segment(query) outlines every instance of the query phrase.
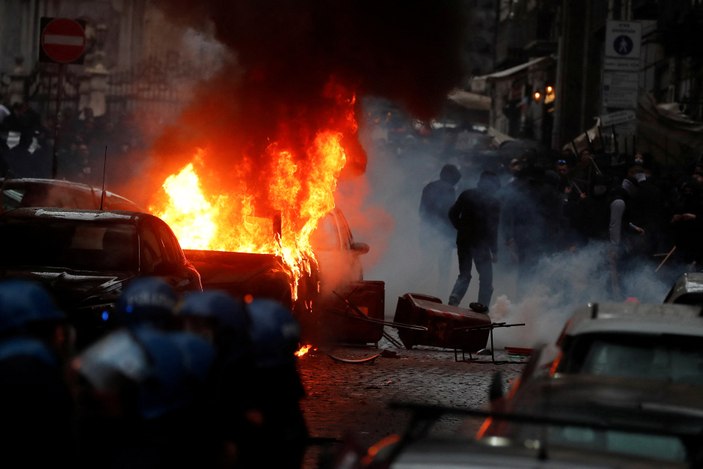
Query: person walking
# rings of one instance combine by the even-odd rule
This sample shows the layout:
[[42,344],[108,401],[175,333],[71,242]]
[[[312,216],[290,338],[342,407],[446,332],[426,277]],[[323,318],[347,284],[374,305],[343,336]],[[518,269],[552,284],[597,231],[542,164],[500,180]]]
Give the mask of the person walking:
[[451,292],[448,305],[458,306],[463,298],[470,284],[472,265],[475,265],[479,278],[478,302],[488,310],[493,292],[493,262],[497,262],[498,247],[497,242],[497,236],[500,217],[500,204],[497,193],[500,188],[500,180],[496,173],[489,171],[483,171],[480,176],[476,188],[463,191],[449,210],[449,219],[457,231],[456,240],[459,269],[459,273]]
[[448,282],[450,269],[450,262],[454,245],[454,230],[447,216],[449,209],[456,199],[456,191],[455,187],[461,178],[461,174],[458,168],[452,164],[445,164],[440,171],[439,179],[428,183],[423,187],[419,210],[421,222],[420,231],[420,240],[422,251],[426,257],[424,265],[437,265],[438,288],[445,288]]

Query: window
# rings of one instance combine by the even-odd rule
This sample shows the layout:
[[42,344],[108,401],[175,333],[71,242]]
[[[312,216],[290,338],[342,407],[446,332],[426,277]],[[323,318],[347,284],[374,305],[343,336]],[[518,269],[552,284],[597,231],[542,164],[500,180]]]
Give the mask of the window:
[[703,348],[700,338],[692,336],[678,336],[666,335],[625,337],[620,335],[616,337],[600,337],[589,342],[580,371],[584,373],[603,375],[633,377],[693,384],[703,384]]

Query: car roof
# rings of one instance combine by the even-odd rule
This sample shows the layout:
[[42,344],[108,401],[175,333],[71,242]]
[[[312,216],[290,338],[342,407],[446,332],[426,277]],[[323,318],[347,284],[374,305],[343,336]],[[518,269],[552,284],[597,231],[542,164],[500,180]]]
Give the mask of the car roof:
[[703,272],[688,272],[683,274],[679,277],[666,296],[663,303],[703,304]]
[[48,207],[22,207],[1,213],[0,218],[27,219],[60,219],[82,221],[90,220],[132,222],[148,218],[152,219],[158,218],[148,213],[132,211],[114,210],[79,209]]
[[[35,187],[58,188],[94,195],[99,198],[103,192],[102,188],[92,186],[85,183],[60,179],[42,178],[0,178],[0,187],[4,190],[9,189]],[[111,205],[118,205],[121,209],[142,211],[137,203],[123,196],[108,190],[104,190],[105,195]]]
[[607,302],[603,303],[591,303],[578,309],[567,321],[562,331],[561,337],[584,334],[599,333],[665,334],[671,334],[693,336],[703,336],[703,317],[701,317],[702,306],[675,304],[651,304],[628,302]]

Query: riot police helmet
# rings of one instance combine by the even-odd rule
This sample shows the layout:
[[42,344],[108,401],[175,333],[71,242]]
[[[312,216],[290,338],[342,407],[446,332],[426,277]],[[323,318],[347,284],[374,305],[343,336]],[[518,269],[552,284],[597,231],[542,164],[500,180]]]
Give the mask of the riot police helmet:
[[257,366],[266,367],[273,367],[286,364],[294,361],[294,354],[299,345],[300,337],[300,327],[298,322],[289,310],[279,302],[274,300],[261,298],[252,300],[246,307],[251,321],[250,330],[253,358]]

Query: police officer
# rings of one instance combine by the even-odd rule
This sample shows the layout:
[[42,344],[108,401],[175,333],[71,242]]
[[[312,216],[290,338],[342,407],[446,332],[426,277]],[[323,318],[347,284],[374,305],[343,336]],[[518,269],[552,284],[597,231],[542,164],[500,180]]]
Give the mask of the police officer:
[[309,436],[307,425],[300,406],[300,401],[306,394],[298,371],[295,353],[299,346],[300,336],[299,325],[288,309],[278,302],[267,299],[255,299],[246,306],[251,324],[249,329],[252,345],[252,367],[242,378],[244,384],[240,396],[247,422],[247,431],[243,436],[238,467],[256,468],[269,467],[297,469],[301,467]]
[[122,325],[81,352],[71,363],[79,398],[79,427],[81,464],[86,467],[145,467],[149,468],[206,467],[213,464],[207,437],[209,423],[203,411],[207,383],[214,358],[214,348],[200,336],[179,330],[174,310],[178,300],[176,293],[162,278],[149,277],[132,280],[118,300],[116,313]]
[[32,467],[67,466],[75,461],[75,447],[72,423],[74,404],[64,372],[66,355],[70,350],[70,331],[65,320],[64,313],[57,308],[51,295],[40,285],[29,281],[12,279],[0,282],[0,417],[4,429],[1,447],[4,467]]
[[220,290],[207,290],[200,292],[187,292],[176,309],[176,313],[182,322],[184,329],[200,335],[214,345],[216,355],[211,376],[209,405],[207,411],[215,433],[213,440],[215,444],[213,450],[221,467],[236,467],[240,464],[242,445],[247,438],[248,425],[245,413],[246,409],[242,395],[245,388],[251,384],[247,380],[253,368],[251,340],[249,334],[250,320],[243,302]]

